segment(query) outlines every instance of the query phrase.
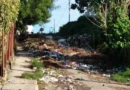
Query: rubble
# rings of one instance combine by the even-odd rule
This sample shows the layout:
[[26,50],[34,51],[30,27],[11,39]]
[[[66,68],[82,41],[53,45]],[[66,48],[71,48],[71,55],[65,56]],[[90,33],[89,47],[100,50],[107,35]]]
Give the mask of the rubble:
[[104,77],[110,78],[112,76],[109,74],[103,74],[103,78]]
[[48,35],[49,36],[45,36],[46,39],[53,39],[53,37]]
[[[110,78],[111,74],[110,76],[111,73],[107,73],[107,75],[104,71],[103,73],[101,72],[104,67],[103,66],[105,65],[103,59],[94,54],[94,55],[84,48],[73,47],[70,47],[70,45],[68,45],[68,42],[72,44],[74,43],[67,41],[67,43],[65,39],[59,39],[57,42],[51,38],[52,39],[44,40],[34,38],[32,43],[29,42],[33,40],[30,39],[25,42],[26,43],[28,48],[30,48],[30,52],[32,52],[32,56],[36,58],[38,60],[42,60],[44,64],[44,67],[47,68],[55,69],[55,70],[45,69],[43,69],[43,77],[39,80],[48,84],[52,83],[59,86],[56,87],[58,88],[53,90],[89,90],[89,88],[87,86],[85,87],[83,83],[81,83],[81,81],[85,81],[87,79],[81,78],[83,77],[79,78],[69,77],[66,75],[56,72],[56,68],[57,69],[61,68],[62,69],[71,69],[84,71],[86,75],[90,75],[94,77],[95,79],[99,74],[100,78],[102,76],[105,78]],[[80,89],[82,88],[87,88],[88,89]],[[79,47],[83,46],[81,45],[79,45]],[[47,89],[48,88],[44,89],[47,90]]]
[[53,83],[58,82],[58,79],[54,77],[45,76],[39,80],[42,81],[46,83],[52,82]]
[[[68,75],[62,75],[62,74],[55,71],[56,70],[48,69],[44,69],[43,72],[43,77],[39,80],[42,81],[47,84],[52,84],[57,85],[55,88],[55,90],[59,89],[60,90],[60,89],[63,90],[81,90],[79,89],[85,90],[89,90],[90,88],[85,85],[81,82],[76,81],[78,80],[82,80],[80,79],[74,79],[71,77],[66,76]],[[46,88],[48,87],[45,87],[45,90],[48,90],[50,90]]]

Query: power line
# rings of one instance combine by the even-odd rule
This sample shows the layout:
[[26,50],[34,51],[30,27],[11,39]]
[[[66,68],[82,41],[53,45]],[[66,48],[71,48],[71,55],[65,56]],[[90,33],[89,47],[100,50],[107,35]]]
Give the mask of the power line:
[[68,4],[69,14],[69,23],[70,21],[70,0],[68,0]]
[[67,4],[59,20],[58,24],[56,24],[56,26],[60,24],[61,21],[66,10],[68,5]]

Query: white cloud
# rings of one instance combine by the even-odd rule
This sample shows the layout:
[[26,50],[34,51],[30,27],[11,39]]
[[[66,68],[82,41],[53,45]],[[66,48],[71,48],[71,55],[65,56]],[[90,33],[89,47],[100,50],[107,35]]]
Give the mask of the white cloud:
[[31,25],[27,25],[27,29],[28,27],[27,32],[30,33],[31,33],[33,29],[33,26]]

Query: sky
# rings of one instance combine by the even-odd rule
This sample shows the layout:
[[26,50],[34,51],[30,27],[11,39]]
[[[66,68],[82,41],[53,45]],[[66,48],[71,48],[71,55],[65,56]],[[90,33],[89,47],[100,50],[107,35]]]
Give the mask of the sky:
[[[49,22],[45,24],[44,24],[43,28],[44,26],[44,33],[54,32],[54,20],[55,22],[55,32],[58,32],[60,27],[67,23],[69,20],[69,8],[68,10],[69,7],[68,2],[69,0],[56,0],[54,4],[55,6],[59,6],[60,7],[51,11],[52,16],[49,18]],[[76,21],[80,16],[81,14],[77,11],[79,10],[70,10],[70,21]],[[28,26],[28,31],[30,32],[34,31],[32,32],[37,33],[41,27],[42,26],[39,26],[38,24],[33,26]],[[71,4],[75,2],[75,0],[70,0],[71,3]]]

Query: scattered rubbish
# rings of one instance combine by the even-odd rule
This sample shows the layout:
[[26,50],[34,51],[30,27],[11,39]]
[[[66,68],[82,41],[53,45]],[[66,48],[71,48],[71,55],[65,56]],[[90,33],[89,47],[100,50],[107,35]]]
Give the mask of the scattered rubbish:
[[103,74],[103,78],[104,77],[110,78],[112,76],[109,74]]
[[7,81],[12,84],[16,81],[13,80],[9,80]]
[[51,36],[45,36],[46,39],[53,39],[53,37]]
[[46,83],[52,82],[53,83],[58,82],[58,79],[56,78],[57,74],[55,71],[51,70],[43,70],[43,76],[40,80],[40,81],[44,81]]
[[64,76],[62,75],[57,76],[60,78],[64,78]]
[[85,81],[85,79],[81,78],[77,78],[74,80],[78,80]]
[[[89,36],[87,35],[75,35],[71,37],[70,36],[67,40],[65,39],[53,40],[53,37],[51,36],[45,36],[46,39],[44,40],[35,38],[33,39],[29,39],[25,42],[26,44],[26,48],[29,48],[30,52],[32,52],[32,55],[30,55],[36,58],[36,59],[40,61],[40,60],[43,61],[44,65],[45,68],[51,68],[51,69],[43,69],[43,77],[39,80],[48,84],[53,83],[60,85],[58,86],[61,90],[81,90],[81,86],[82,87],[86,86],[81,83],[81,81],[87,80],[83,78],[77,78],[73,77],[71,78],[66,75],[56,72],[56,70],[50,70],[53,68],[54,69],[73,69],[83,71],[87,74],[92,76],[93,75],[96,79],[96,75],[97,75],[100,73],[100,76],[102,76],[105,78],[109,78],[111,75],[111,70],[106,72],[110,72],[107,74],[104,72],[102,72],[106,74],[102,74],[100,72],[103,71],[102,69],[105,64],[102,64],[105,62],[101,59],[103,58],[97,58],[99,57],[94,54],[98,54],[96,53],[93,54],[96,56],[92,56],[92,55],[93,49],[86,44],[87,43],[89,42]],[[121,69],[114,69],[113,72],[115,71],[119,71]],[[13,83],[13,81],[8,81],[11,83]],[[61,88],[60,87],[64,86],[65,87]],[[34,43],[29,43],[32,42]],[[85,90],[87,89],[82,89]],[[86,88],[88,87],[84,87]],[[56,88],[55,90],[57,90]],[[89,90],[88,88],[87,90]],[[78,48],[79,47],[81,48]],[[98,67],[100,68],[97,68]]]
[[60,42],[58,43],[62,42],[66,42],[66,39],[60,39],[56,42]]
[[57,82],[58,82],[58,79],[53,77],[50,78],[51,82],[54,82],[52,83]]

